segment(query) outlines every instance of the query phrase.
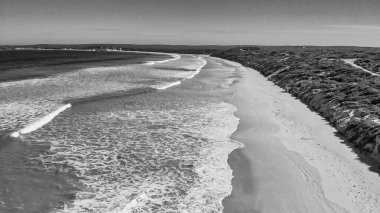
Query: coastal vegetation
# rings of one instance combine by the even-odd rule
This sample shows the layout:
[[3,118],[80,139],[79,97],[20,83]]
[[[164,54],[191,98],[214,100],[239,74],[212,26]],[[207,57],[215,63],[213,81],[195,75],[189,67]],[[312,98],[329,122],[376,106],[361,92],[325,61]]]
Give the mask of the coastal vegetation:
[[366,57],[362,57],[356,60],[355,63],[355,64],[373,72],[377,74],[380,74],[380,54],[367,54]]
[[[337,130],[340,134],[344,136],[355,149],[380,163],[380,76],[370,74],[380,74],[380,48],[360,47],[329,47],[307,46],[221,46],[214,45],[200,46],[174,45],[143,45],[121,44],[96,44],[74,45],[42,45],[1,46],[0,50],[7,51],[20,48],[43,49],[78,49],[98,51],[121,50],[144,51],[165,52],[195,54],[206,54],[241,63],[243,65],[255,69],[279,86],[306,104],[312,109],[328,120]],[[358,68],[344,62],[343,59],[355,59],[354,63],[363,69]],[[365,72],[364,68],[370,72]]]
[[372,48],[352,48],[344,47],[340,48],[306,47],[238,47],[227,50],[217,52],[213,56],[235,61],[258,71],[279,86],[306,104],[313,110],[319,113],[331,123],[341,135],[345,136],[351,145],[361,152],[380,163],[380,78],[362,70],[345,63],[342,59],[356,58],[356,64],[375,73],[379,73],[380,55],[380,50]]

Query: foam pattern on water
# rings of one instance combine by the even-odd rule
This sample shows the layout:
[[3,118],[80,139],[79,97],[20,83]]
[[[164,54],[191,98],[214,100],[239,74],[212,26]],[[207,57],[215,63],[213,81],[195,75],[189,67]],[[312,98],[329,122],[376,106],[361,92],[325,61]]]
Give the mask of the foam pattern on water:
[[55,110],[62,105],[66,101],[74,99],[79,99],[93,96],[118,92],[128,91],[132,89],[149,87],[156,88],[176,82],[183,79],[189,75],[188,69],[197,69],[201,63],[201,59],[191,56],[185,56],[169,62],[151,66],[142,64],[112,67],[98,67],[86,68],[43,79],[30,79],[11,82],[0,83],[0,122],[0,135],[21,128],[27,124],[34,122],[43,116]]
[[[233,115],[235,109],[231,104],[221,103],[201,107],[189,106],[181,110],[154,108],[142,110],[128,110],[69,116],[60,119],[31,135],[28,139],[41,138],[53,142],[49,154],[35,159],[37,165],[43,165],[45,169],[72,173],[81,178],[80,185],[82,190],[77,195],[77,199],[60,212],[120,212],[171,212],[202,209],[208,212],[221,210],[221,199],[231,192],[230,183],[231,173],[227,163],[228,153],[239,145],[230,141],[228,137],[235,129],[238,121]],[[147,108],[140,105],[132,108]]]
[[58,107],[59,103],[51,101],[32,100],[22,100],[24,101],[7,102],[9,103],[3,102],[0,103],[0,133],[8,133],[13,130],[17,130],[25,126],[34,120],[38,117],[43,116],[47,111],[51,111]]
[[[20,139],[32,145],[49,145],[50,149],[36,157],[30,157],[30,163],[38,169],[75,176],[79,178],[73,183],[78,190],[74,199],[63,207],[55,209],[54,212],[216,212],[222,212],[221,200],[231,192],[231,171],[227,163],[228,153],[241,145],[228,138],[235,130],[239,120],[233,114],[235,107],[225,102],[232,93],[228,86],[221,86],[230,83],[225,80],[232,71],[221,67],[207,68],[207,72],[201,77],[183,81],[187,76],[192,75],[206,62],[194,56],[183,56],[179,59],[160,64],[146,65],[135,65],[117,69],[105,68],[99,73],[97,69],[85,69],[78,72],[56,77],[61,81],[51,79],[43,83],[33,82],[29,88],[24,84],[17,89],[17,84],[3,86],[13,88],[6,92],[9,97],[29,91],[28,97],[14,98],[12,103],[22,103],[19,108],[24,115],[30,113],[31,120],[36,114],[44,116],[44,110],[32,105],[30,110],[25,106],[37,99],[39,91],[46,91],[40,103],[49,103],[53,106],[57,102],[73,98],[113,91],[119,91],[121,87],[134,88],[142,85],[151,87],[165,85],[181,80],[181,85],[167,90],[160,90],[150,93],[91,102],[82,102],[61,113],[53,121]],[[88,81],[83,87],[77,79]]]

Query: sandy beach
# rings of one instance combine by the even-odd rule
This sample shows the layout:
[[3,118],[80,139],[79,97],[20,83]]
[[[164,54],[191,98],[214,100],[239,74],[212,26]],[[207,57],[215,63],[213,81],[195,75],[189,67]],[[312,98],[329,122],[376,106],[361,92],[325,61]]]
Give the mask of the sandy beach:
[[235,93],[232,102],[237,108],[235,115],[241,119],[238,128],[231,138],[243,143],[245,147],[233,151],[229,156],[228,162],[233,171],[234,178],[232,179],[233,191],[223,202],[225,213],[262,212],[268,213],[289,212],[311,212],[316,213],[329,212],[371,213],[380,212],[380,177],[378,171],[370,171],[370,165],[363,162],[363,158],[358,156],[323,118],[296,99],[268,80],[258,72],[233,62],[223,61],[228,66],[235,67],[237,79],[234,85]]

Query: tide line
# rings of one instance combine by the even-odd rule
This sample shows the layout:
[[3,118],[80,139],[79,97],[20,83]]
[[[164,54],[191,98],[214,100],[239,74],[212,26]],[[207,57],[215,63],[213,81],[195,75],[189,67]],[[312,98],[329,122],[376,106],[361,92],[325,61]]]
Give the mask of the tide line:
[[47,124],[48,123],[55,118],[58,114],[71,107],[72,106],[70,103],[63,106],[44,116],[36,121],[32,123],[27,125],[23,128],[10,134],[11,137],[15,137],[16,138],[23,134],[26,134],[34,131]]

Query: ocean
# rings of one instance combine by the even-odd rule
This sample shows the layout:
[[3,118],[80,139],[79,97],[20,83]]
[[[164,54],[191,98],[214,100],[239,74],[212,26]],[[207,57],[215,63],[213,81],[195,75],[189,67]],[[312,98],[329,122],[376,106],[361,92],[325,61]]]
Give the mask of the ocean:
[[239,120],[233,114],[236,108],[228,102],[234,94],[230,86],[234,79],[234,68],[220,60],[206,56],[113,51],[98,52],[66,50],[20,50],[0,52],[0,212],[40,213],[47,212],[222,212],[221,200],[231,192],[231,170],[227,163],[227,156],[232,150],[242,146],[238,143],[228,138],[236,129]]

